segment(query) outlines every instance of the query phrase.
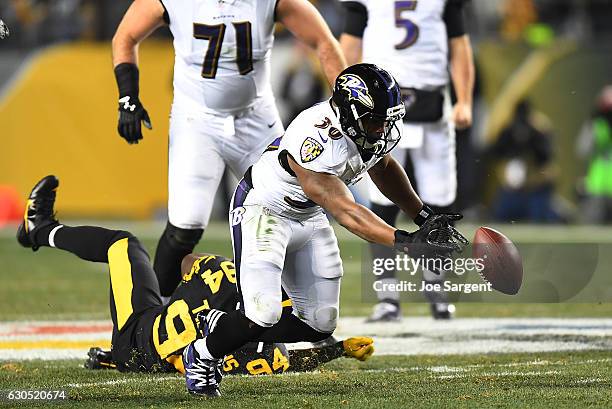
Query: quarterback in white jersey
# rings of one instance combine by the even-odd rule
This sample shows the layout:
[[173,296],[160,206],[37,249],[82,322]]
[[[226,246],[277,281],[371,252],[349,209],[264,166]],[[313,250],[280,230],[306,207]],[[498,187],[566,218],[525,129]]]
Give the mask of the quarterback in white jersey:
[[253,164],[267,145],[283,133],[283,126],[276,107],[270,83],[270,57],[274,39],[275,22],[281,22],[299,39],[316,50],[324,71],[331,85],[345,65],[339,46],[321,16],[307,0],[135,0],[126,13],[113,39],[113,60],[119,91],[119,134],[130,143],[137,143],[142,139],[141,122],[150,128],[151,122],[139,98],[137,55],[137,45],[158,27],[167,24],[172,34],[175,53],[174,76],[174,97],[170,120],[168,190],[168,223],[157,247],[154,265],[162,296],[170,296],[180,281],[179,268],[182,257],[191,252],[201,237],[210,217],[214,197],[226,166],[238,177],[242,177],[247,168]]
[[[397,78],[407,110],[404,120],[404,139],[393,153],[394,158],[406,167],[407,171],[414,174],[415,187],[420,196],[433,212],[447,212],[455,201],[457,183],[455,149],[455,127],[462,129],[471,126],[472,95],[474,78],[473,58],[469,39],[465,31],[463,16],[463,0],[342,0],[346,10],[346,24],[341,39],[341,45],[350,65],[362,61],[384,66]],[[379,301],[370,320],[395,320],[400,318],[399,294],[394,292],[378,292]],[[395,224],[399,210],[370,182],[370,197],[373,211],[391,225]],[[426,293],[432,305],[432,312],[435,318],[449,318],[454,308],[447,303],[444,293]],[[457,100],[453,108],[449,96],[449,67]],[[388,258],[383,249],[373,245],[374,258]],[[393,272],[388,272],[379,278],[390,283],[397,282]],[[441,277],[424,272],[426,281],[439,281]]]
[[[424,257],[445,257],[459,246],[450,223],[460,215],[438,215],[429,217],[416,232],[410,233],[391,227],[365,207],[356,203],[347,186],[368,173],[383,192],[417,222],[421,222],[423,204],[412,188],[403,168],[388,154],[400,140],[401,131],[396,124],[404,117],[405,110],[396,81],[389,73],[372,64],[358,64],[345,69],[337,79],[331,99],[306,110],[293,121],[283,137],[274,141],[254,166],[249,169],[236,189],[231,205],[230,220],[241,309],[224,314],[212,311],[205,319],[209,332],[205,339],[196,341],[188,348],[200,363],[193,366],[203,381],[201,385],[202,393],[216,394],[220,378],[214,372],[221,358],[250,340],[259,339],[263,334],[283,342],[309,341],[313,342],[325,339],[334,331],[339,313],[339,292],[343,269],[336,238],[323,209],[350,231],[366,240]],[[282,310],[282,288],[292,300],[293,312],[285,315]],[[430,234],[435,230],[442,232],[439,236]]]

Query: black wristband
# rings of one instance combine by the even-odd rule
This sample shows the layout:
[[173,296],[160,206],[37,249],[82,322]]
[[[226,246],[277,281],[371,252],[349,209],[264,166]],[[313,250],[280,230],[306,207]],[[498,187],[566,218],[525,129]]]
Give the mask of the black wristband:
[[419,226],[421,226],[427,219],[428,218],[434,214],[434,212],[429,206],[425,205],[424,204],[422,208],[414,219],[414,223]]
[[119,96],[122,97],[127,95],[135,97],[138,97],[139,91],[139,71],[137,66],[132,63],[121,63],[114,68],[115,75],[119,91]]

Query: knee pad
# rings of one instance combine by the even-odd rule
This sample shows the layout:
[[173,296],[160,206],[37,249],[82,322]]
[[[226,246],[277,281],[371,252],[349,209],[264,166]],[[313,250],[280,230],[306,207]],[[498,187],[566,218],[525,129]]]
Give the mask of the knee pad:
[[263,327],[270,327],[276,324],[280,320],[282,313],[282,309],[281,300],[277,297],[264,294],[260,292],[252,295],[243,295],[244,311],[245,316],[256,324]]
[[371,205],[371,210],[388,224],[394,226],[396,222],[399,212],[399,208],[394,205],[386,206],[388,205],[381,205],[373,203]]
[[310,324],[315,330],[321,333],[328,335],[332,333],[336,329],[338,316],[338,308],[334,306],[324,306],[326,307],[321,307],[316,310],[313,315],[313,320]]
[[166,226],[165,230],[163,234],[167,241],[172,247],[179,248],[188,248],[190,251],[197,245],[203,234],[204,229],[185,229],[177,227],[168,222]]

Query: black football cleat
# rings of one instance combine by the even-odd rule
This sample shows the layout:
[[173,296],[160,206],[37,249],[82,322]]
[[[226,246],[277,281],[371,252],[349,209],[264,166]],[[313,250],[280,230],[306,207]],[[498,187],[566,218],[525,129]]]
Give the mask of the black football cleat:
[[56,191],[59,185],[59,180],[53,175],[49,175],[40,180],[34,187],[31,192],[27,201],[23,221],[19,226],[17,232],[17,240],[23,247],[30,248],[35,252],[39,247],[35,241],[35,235],[36,231],[45,226],[58,223],[54,215],[54,204],[56,196]]
[[88,357],[84,364],[84,368],[93,370],[104,369],[116,369],[116,364],[112,360],[112,356],[111,351],[106,351],[98,347],[91,347],[88,353]]

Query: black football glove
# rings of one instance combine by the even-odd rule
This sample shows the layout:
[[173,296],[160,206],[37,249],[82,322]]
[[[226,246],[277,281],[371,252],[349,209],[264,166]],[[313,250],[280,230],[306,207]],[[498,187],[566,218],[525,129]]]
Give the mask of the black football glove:
[[431,239],[438,242],[453,241],[457,243],[462,248],[469,244],[469,241],[458,231],[454,227],[455,222],[463,218],[462,214],[450,213],[445,213],[435,214],[433,210],[427,205],[423,205],[421,210],[414,219],[414,221],[420,228],[431,216],[444,216],[449,228],[445,228],[433,233]]
[[[401,230],[396,230],[394,248],[409,255],[414,258],[435,259],[447,259],[451,256],[453,252],[459,252],[468,242],[450,223],[461,219],[462,215],[452,214],[454,215],[444,214],[437,215],[432,214],[422,223],[420,228],[416,231],[411,233]],[[439,275],[439,270],[433,272]]]
[[139,74],[138,67],[132,63],[121,63],[116,66],[114,70],[120,96],[119,101],[118,133],[130,144],[138,143],[142,138],[141,121],[148,129],[152,129],[150,118],[139,99]]
[[448,220],[444,215],[433,215],[417,230],[411,233],[401,230],[396,230],[394,248],[409,255],[414,258],[424,257],[425,258],[445,258],[450,256],[453,251],[459,250],[459,246],[455,242],[450,240],[452,234]]
[[152,129],[151,121],[147,112],[142,105],[138,97],[133,97],[128,95],[119,99],[119,110],[118,131],[121,136],[130,144],[138,143],[143,138],[141,128],[141,121],[147,129]]

